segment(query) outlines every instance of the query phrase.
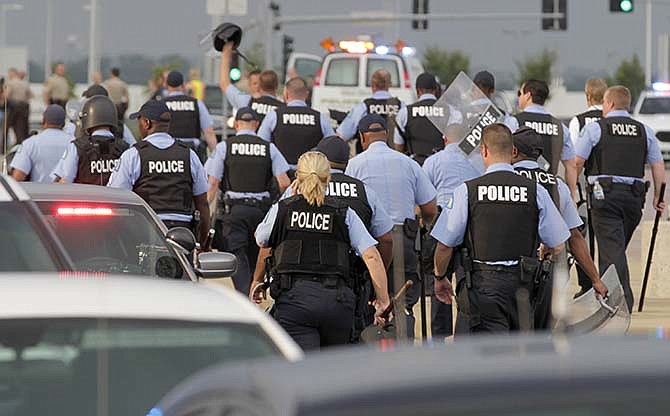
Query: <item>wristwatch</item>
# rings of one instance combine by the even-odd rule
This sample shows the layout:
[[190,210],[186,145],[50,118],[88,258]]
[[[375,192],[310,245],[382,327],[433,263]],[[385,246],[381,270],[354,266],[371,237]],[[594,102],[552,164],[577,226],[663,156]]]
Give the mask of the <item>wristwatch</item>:
[[441,281],[445,279],[446,277],[446,273],[442,275],[434,274],[435,279],[439,281]]

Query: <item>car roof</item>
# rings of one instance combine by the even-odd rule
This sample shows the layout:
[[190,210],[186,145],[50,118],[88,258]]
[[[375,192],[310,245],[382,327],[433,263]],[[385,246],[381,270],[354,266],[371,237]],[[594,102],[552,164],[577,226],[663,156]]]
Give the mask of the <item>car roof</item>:
[[5,175],[0,175],[0,202],[19,201],[25,201],[30,199],[28,195],[16,181],[9,176]]
[[0,319],[39,318],[98,318],[179,320],[256,323],[265,318],[262,312],[241,295],[219,283],[211,282],[196,283],[183,281],[153,278],[118,276],[81,272],[62,272],[50,274],[28,273],[10,273],[0,274]]
[[133,192],[128,190],[95,185],[72,184],[39,183],[33,182],[26,182],[21,185],[26,193],[35,201],[60,201],[83,202],[93,202],[123,204],[134,205],[144,205],[143,200]]
[[625,380],[643,375],[660,376],[670,381],[670,343],[663,341],[626,337],[621,338],[588,336],[568,339],[538,335],[522,336],[464,337],[451,344],[419,347],[401,347],[391,352],[383,352],[370,348],[349,348],[308,355],[304,360],[290,365],[276,361],[266,361],[240,366],[221,365],[208,368],[187,379],[165,396],[158,404],[162,411],[208,393],[219,396],[232,389],[255,392],[266,391],[265,401],[277,410],[276,414],[292,414],[296,407],[311,407],[329,403],[348,403],[355,398],[397,394],[412,395],[408,390],[417,391],[434,388],[445,393],[448,388],[461,388],[465,386],[483,386],[486,382],[498,387],[519,382],[559,380],[567,382],[575,379],[596,378]]

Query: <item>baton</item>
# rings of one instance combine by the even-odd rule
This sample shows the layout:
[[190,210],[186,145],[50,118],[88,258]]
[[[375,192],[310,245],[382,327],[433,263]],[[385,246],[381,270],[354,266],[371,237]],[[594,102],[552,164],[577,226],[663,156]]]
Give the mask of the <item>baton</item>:
[[201,248],[203,252],[204,251],[207,252],[207,251],[211,251],[211,248],[213,240],[215,233],[215,229],[211,228],[208,232],[208,233],[204,242]]
[[[655,242],[658,230],[659,223],[662,213],[661,211],[656,211],[656,214],[653,227],[650,245],[648,253],[644,276],[642,288],[638,308],[638,313],[643,311],[644,302],[650,270]],[[659,203],[663,202],[666,185],[665,183],[662,183],[660,188]]]
[[422,239],[422,232],[420,228],[417,233],[415,241],[415,250],[418,256],[418,265],[417,270],[420,281],[420,305],[421,325],[421,329],[422,339],[425,340],[427,339],[427,328],[426,297],[426,290],[425,277],[423,272]]
[[381,318],[387,320],[391,312],[393,311],[395,303],[398,302],[413,283],[413,281],[409,280],[404,283],[394,296],[388,306],[384,309],[380,315]]

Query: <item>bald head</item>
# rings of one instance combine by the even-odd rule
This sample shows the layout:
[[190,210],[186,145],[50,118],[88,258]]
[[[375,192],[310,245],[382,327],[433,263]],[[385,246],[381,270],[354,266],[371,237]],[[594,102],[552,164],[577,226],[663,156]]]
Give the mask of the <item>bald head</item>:
[[387,91],[392,85],[392,81],[390,72],[384,69],[379,69],[372,74],[371,81],[371,87],[374,92],[382,90]]
[[290,79],[285,86],[285,98],[286,102],[297,100],[306,101],[309,95],[309,88],[307,83],[304,79],[300,77]]
[[487,167],[495,163],[510,163],[512,159],[513,149],[514,147],[512,134],[509,128],[503,124],[499,123],[495,123],[484,128],[482,135],[481,149],[484,162]]
[[620,85],[609,87],[606,91],[603,98],[603,116],[606,116],[610,112],[616,110],[629,110],[631,103],[631,93],[627,87]]

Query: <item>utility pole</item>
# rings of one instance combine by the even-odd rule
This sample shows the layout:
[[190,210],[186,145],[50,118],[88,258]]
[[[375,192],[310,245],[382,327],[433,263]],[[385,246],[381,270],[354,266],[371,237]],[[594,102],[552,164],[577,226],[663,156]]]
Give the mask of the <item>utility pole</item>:
[[93,74],[100,70],[100,60],[98,48],[98,0],[90,0],[89,9],[90,16],[89,41],[88,77],[88,82],[90,85],[93,81]]
[[47,0],[47,15],[45,35],[45,52],[44,75],[44,82],[48,79],[51,74],[52,51],[53,43],[53,0]]
[[646,0],[645,10],[646,12],[646,23],[645,27],[646,31],[645,36],[645,86],[651,85],[652,79],[652,11],[652,5],[651,0]]

